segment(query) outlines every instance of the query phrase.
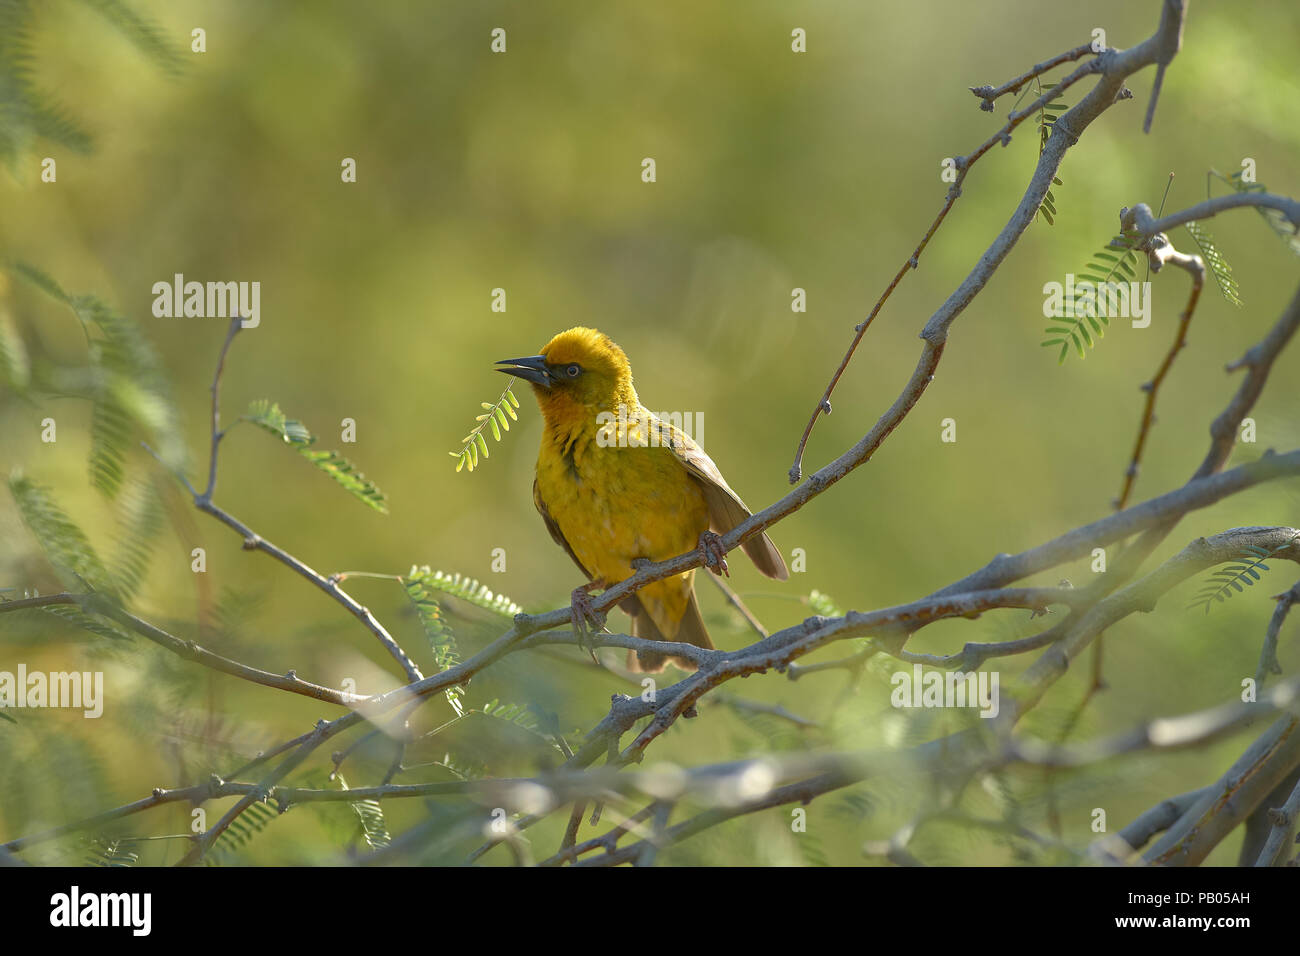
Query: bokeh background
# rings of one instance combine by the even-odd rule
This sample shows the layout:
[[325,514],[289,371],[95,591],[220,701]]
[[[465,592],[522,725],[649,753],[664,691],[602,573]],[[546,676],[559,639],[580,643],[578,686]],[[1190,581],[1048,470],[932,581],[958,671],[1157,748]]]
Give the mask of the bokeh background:
[[[223,383],[226,418],[267,397],[350,458],[389,496],[388,517],[366,508],[271,437],[241,425],[223,447],[218,502],[318,570],[403,573],[414,563],[471,576],[533,611],[562,605],[580,577],[545,532],[529,495],[540,417],[524,389],[519,421],[471,476],[447,456],[504,385],[492,362],[536,351],[554,332],[578,323],[606,330],[627,350],[646,406],[704,413],[706,448],[755,510],[781,497],[799,433],[854,330],[942,204],[941,159],[971,151],[1001,123],[1012,97],[985,114],[966,87],[999,83],[1104,28],[1110,44],[1130,47],[1154,30],[1159,3],[647,4],[133,2],[175,52],[175,70],[86,3],[64,0],[30,8],[31,77],[93,141],[82,152],[38,136],[12,144],[0,182],[0,256],[39,267],[73,294],[94,293],[137,324],[168,374],[197,480],[206,455],[208,384],[226,323],[219,319],[153,318],[151,285],[172,278],[260,281],[262,325],[236,339]],[[1294,2],[1195,2],[1150,135],[1140,130],[1153,73],[1133,77],[1134,99],[1111,108],[1065,158],[1055,224],[1034,223],[984,292],[956,322],[938,376],[912,415],[868,464],[771,531],[783,553],[805,549],[808,570],[779,585],[734,559],[732,583],[770,630],[808,616],[813,590],[840,607],[867,610],[918,598],[1006,552],[1027,548],[1110,512],[1136,431],[1143,383],[1166,351],[1187,286],[1181,273],[1156,276],[1151,328],[1116,324],[1084,362],[1041,348],[1043,284],[1080,269],[1116,230],[1119,207],[1141,201],[1175,210],[1205,198],[1207,170],[1256,159],[1259,181],[1292,196],[1300,186],[1300,84],[1293,69],[1300,14]],[[102,720],[33,710],[0,727],[0,841],[219,773],[335,710],[195,669],[137,641],[125,649],[37,611],[0,617],[0,669],[104,669],[109,693]],[[268,671],[382,691],[400,677],[370,634],[310,586],[171,494],[136,613]],[[1230,700],[1254,669],[1272,601],[1292,581],[1283,569],[1207,617],[1185,610],[1194,580],[1108,635],[1105,690],[1080,718],[1074,740]],[[916,363],[919,330],[1004,224],[1036,162],[1038,137],[1030,123],[977,166],[949,220],[865,339],[807,449],[810,472],[859,439],[894,398]],[[1134,500],[1181,485],[1203,457],[1210,423],[1237,384],[1222,368],[1262,335],[1294,292],[1298,262],[1253,212],[1209,224],[1241,287],[1241,309],[1207,288],[1185,350],[1166,385]],[[796,746],[896,746],[960,727],[959,715],[891,711],[886,666],[846,694],[844,672],[746,680],[654,745],[651,758],[693,765]],[[1092,807],[1105,807],[1113,830],[1158,800],[1212,781],[1246,745],[1244,735],[1188,754],[1132,756],[1069,776],[1012,771],[972,791],[970,807],[1087,844]],[[875,781],[813,804],[808,835],[791,834],[788,807],[733,821],[663,855],[661,863],[863,864],[862,841],[886,836],[916,808],[912,784]],[[107,554],[120,533],[120,506],[90,485],[88,402],[0,385],[0,470],[39,481]],[[575,741],[630,684],[568,650],[514,656],[469,688],[471,706],[496,698],[532,707]],[[37,365],[84,367],[88,343],[70,309],[10,275],[0,305]],[[533,772],[540,756],[484,718],[437,737],[405,780],[438,779],[469,758],[493,773]],[[251,863],[335,861],[355,837],[307,807],[272,823],[225,859]],[[1159,554],[1229,526],[1297,523],[1298,488],[1294,481],[1261,487],[1185,519]],[[62,586],[8,496],[0,496],[0,587],[56,591]],[[1256,409],[1258,444],[1239,446],[1230,465],[1298,444],[1294,347]],[[913,846],[929,862],[1004,863],[1032,858],[1020,843],[935,824]],[[1026,611],[928,627],[908,647],[932,653],[1033,632]],[[420,627],[396,582],[357,578],[349,587],[430,670]],[[1063,679],[1024,728],[1052,738],[1085,691],[1084,672]],[[465,656],[502,630],[500,619],[452,600],[449,615]],[[753,636],[704,581],[703,612],[719,645],[738,648]],[[187,807],[136,817],[108,837],[185,833]],[[735,697],[781,705],[822,725],[804,732],[724,703]],[[344,765],[351,785],[377,780],[389,754],[372,747]],[[385,806],[394,834],[444,809],[412,801]],[[143,862],[175,861],[181,840],[132,844]],[[529,832],[542,856],[558,845],[564,815]],[[69,840],[33,851],[32,859],[74,860],[85,848]],[[147,480],[159,467],[132,450],[128,475]],[[1283,665],[1298,666],[1294,623],[1283,635]],[[940,420],[956,418],[958,442],[940,443]],[[191,548],[207,549],[207,574],[191,573]],[[44,156],[57,159],[58,183],[39,181]],[[507,53],[489,51],[492,28],[507,30]],[[340,182],[342,158],[356,158],[357,183]],[[807,289],[807,313],[791,313],[792,288]],[[39,440],[44,417],[58,420],[58,442]],[[206,53],[189,52],[192,28],[206,29]],[[807,53],[791,53],[792,28],[807,30]],[[1043,576],[1086,579],[1084,562]],[[342,419],[357,422],[355,444],[339,443]],[[657,182],[641,182],[642,158],[657,160]],[[506,289],[507,312],[491,312],[492,289]],[[426,708],[435,724],[451,716],[441,699]],[[1004,684],[1029,661],[1000,661]],[[506,572],[490,570],[494,548],[506,549]],[[1234,860],[1236,836],[1210,862]]]

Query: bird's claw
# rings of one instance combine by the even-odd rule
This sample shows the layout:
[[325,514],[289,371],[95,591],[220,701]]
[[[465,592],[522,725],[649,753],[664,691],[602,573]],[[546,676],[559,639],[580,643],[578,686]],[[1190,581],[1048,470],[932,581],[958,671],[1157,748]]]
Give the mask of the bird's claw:
[[722,545],[720,536],[710,530],[706,530],[700,534],[698,547],[704,566],[716,574],[723,576],[729,576],[729,569],[725,558],[726,552]]
[[595,585],[588,585],[574,589],[571,596],[571,610],[573,629],[578,641],[579,647],[588,652],[594,662],[599,663],[596,657],[594,645],[588,643],[586,638],[590,630],[599,631],[603,629],[605,624],[605,616],[594,608],[590,592]]

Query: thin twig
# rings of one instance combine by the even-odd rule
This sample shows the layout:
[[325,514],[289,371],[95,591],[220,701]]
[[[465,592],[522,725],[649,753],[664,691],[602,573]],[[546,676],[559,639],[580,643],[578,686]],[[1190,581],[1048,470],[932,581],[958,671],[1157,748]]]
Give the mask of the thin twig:
[[[1010,113],[1004,125],[968,156],[955,157],[956,178],[948,190],[944,204],[911,255],[898,270],[865,319],[855,327],[854,337],[815,408],[800,438],[788,476],[791,485],[797,483],[802,475],[802,460],[807,443],[818,418],[824,413],[829,414],[831,410],[831,397],[865,333],[906,274],[918,268],[920,257],[960,196],[965,179],[973,165],[996,144],[1007,145],[1010,141],[1012,132],[1029,116],[1078,81],[1102,70],[1103,59],[1094,59],[1079,67],[1020,111]],[[1008,224],[992,248],[1004,247],[989,270],[989,274],[1028,225],[1027,218],[1023,225]],[[1055,176],[1061,157],[1057,154],[1046,159],[1040,155],[1038,172],[1050,166],[1051,172],[1048,181]],[[929,374],[937,366],[942,344],[935,346],[932,363],[923,355],[921,367],[929,366]],[[904,406],[903,415],[910,409],[912,402]],[[953,318],[964,304],[953,310]],[[1062,139],[1061,155],[1066,148]],[[1073,133],[1070,138],[1077,139],[1078,133]],[[982,288],[987,276],[978,284]],[[1034,179],[1035,184],[1040,176],[1036,173]],[[1035,215],[1038,207],[1037,202],[1034,207]],[[928,373],[924,380],[928,384]]]
[[1191,278],[1191,286],[1187,302],[1181,315],[1174,341],[1155,374],[1141,389],[1147,394],[1138,433],[1120,494],[1114,503],[1117,511],[1126,507],[1135,483],[1143,451],[1151,428],[1155,421],[1154,411],[1159,390],[1180,351],[1184,348],[1188,329],[1202,291],[1205,277],[1205,265],[1199,256],[1178,253],[1162,233],[1148,239],[1147,256],[1152,269],[1157,272],[1167,263],[1171,263],[1187,272]]
[[184,659],[253,683],[282,690],[345,707],[350,707],[364,701],[366,697],[318,685],[298,678],[294,670],[282,675],[273,674],[241,663],[211,652],[192,641],[183,640],[128,612],[101,594],[77,594],[65,592],[4,602],[0,600],[0,613],[52,606],[77,606],[87,612],[109,618]]
[[716,574],[710,572],[705,576],[714,583],[734,609],[739,613],[749,626],[761,638],[768,637],[768,631],[744,603],[740,597],[729,584]]
[[1270,816],[1273,826],[1257,861],[1255,866],[1266,867],[1277,866],[1281,860],[1285,851],[1294,841],[1297,820],[1300,815],[1300,782],[1298,782],[1282,807],[1270,809]]
[[1281,629],[1293,605],[1300,601],[1300,581],[1287,591],[1275,596],[1276,605],[1268,625],[1255,677],[1257,687],[1263,686],[1269,674],[1280,675],[1283,671],[1277,656],[1277,649]]
[[1034,66],[1019,76],[995,88],[990,86],[971,87],[970,91],[981,100],[981,109],[991,113],[994,109],[993,102],[1005,94],[1018,92],[1027,82],[1066,62],[1070,62],[1092,53],[1100,52],[1093,49],[1092,43],[1088,42],[1057,55]]

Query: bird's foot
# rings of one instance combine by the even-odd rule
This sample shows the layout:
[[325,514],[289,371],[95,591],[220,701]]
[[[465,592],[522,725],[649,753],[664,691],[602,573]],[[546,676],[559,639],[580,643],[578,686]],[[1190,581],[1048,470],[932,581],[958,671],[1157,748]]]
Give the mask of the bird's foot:
[[716,574],[723,576],[729,576],[729,569],[725,558],[726,552],[722,545],[720,536],[710,530],[706,530],[700,534],[698,548],[700,552],[704,566]]
[[594,652],[594,646],[586,642],[589,631],[601,631],[605,625],[605,615],[595,610],[590,592],[603,586],[598,582],[593,582],[578,588],[574,589],[571,595],[571,610],[573,629],[580,647],[588,652],[594,662],[599,663]]

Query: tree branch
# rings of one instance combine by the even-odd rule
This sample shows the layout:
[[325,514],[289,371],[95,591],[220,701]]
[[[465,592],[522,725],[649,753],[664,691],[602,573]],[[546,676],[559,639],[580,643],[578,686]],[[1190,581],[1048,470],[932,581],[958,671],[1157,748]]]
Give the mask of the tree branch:
[[1186,334],[1204,285],[1205,267],[1199,256],[1179,254],[1163,233],[1149,238],[1144,245],[1153,272],[1159,272],[1164,265],[1171,262],[1188,273],[1191,278],[1191,287],[1186,305],[1181,315],[1174,342],[1152,379],[1142,386],[1146,399],[1137,437],[1121,491],[1114,506],[1121,511],[1127,504],[1136,480],[1141,458],[1149,432],[1155,420],[1154,411],[1159,389],[1170,370],[1177,355],[1186,344]]
[[298,678],[295,670],[283,675],[273,674],[235,661],[209,651],[192,641],[183,640],[126,611],[101,594],[72,594],[67,592],[10,601],[0,601],[0,613],[51,606],[77,606],[87,612],[107,617],[188,661],[261,685],[287,691],[344,707],[351,707],[367,699],[364,695],[356,695],[315,684]]

